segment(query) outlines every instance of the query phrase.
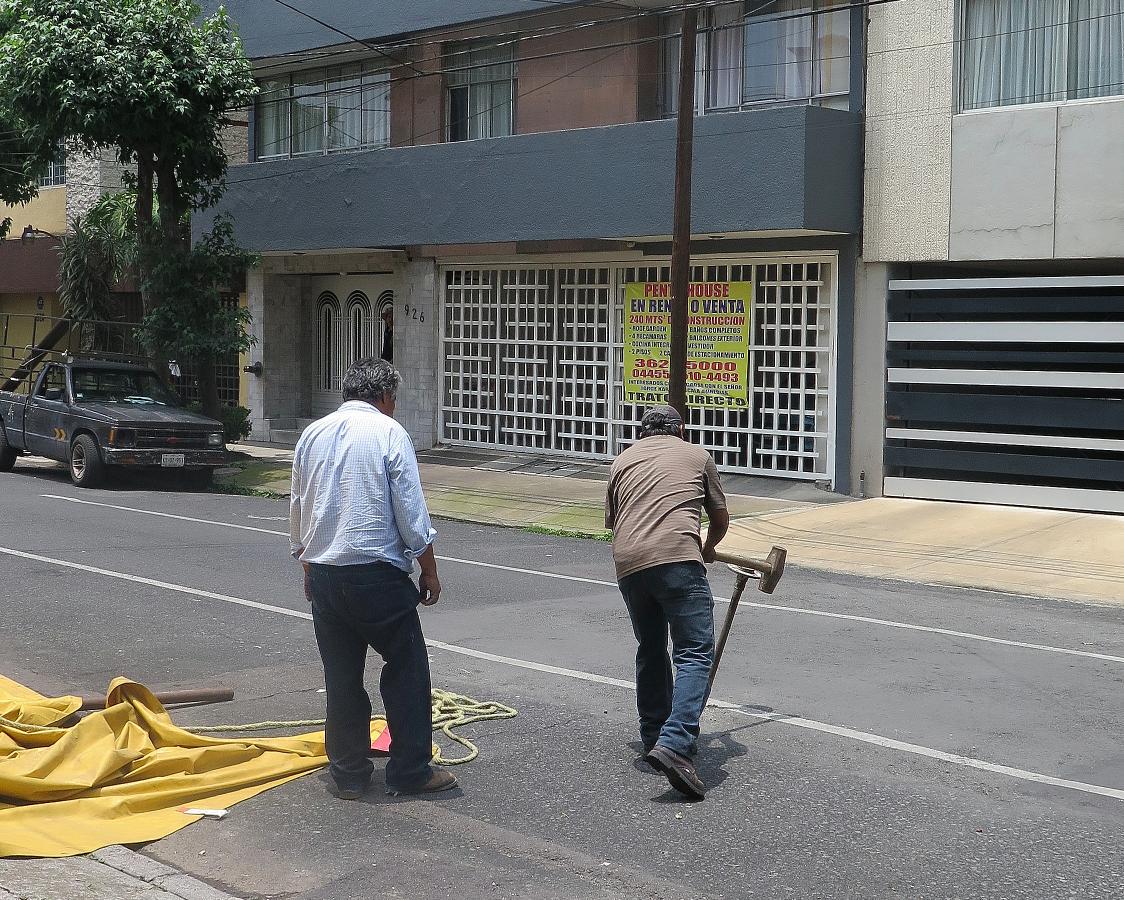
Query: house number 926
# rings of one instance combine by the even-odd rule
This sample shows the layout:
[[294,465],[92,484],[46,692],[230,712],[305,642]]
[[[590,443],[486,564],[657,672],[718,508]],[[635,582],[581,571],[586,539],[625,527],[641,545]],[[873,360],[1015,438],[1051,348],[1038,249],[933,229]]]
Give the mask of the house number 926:
[[424,323],[425,319],[424,310],[419,309],[418,307],[405,304],[404,307],[404,311],[406,318],[420,321]]

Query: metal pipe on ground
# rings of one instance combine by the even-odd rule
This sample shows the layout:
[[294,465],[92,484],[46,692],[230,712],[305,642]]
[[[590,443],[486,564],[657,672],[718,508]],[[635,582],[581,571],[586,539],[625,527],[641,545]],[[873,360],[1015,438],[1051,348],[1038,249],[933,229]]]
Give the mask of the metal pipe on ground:
[[[164,706],[191,704],[210,704],[233,701],[235,693],[233,688],[221,687],[205,688],[174,690],[153,693],[156,698]],[[104,709],[107,697],[103,696],[82,696],[80,710],[86,711]]]

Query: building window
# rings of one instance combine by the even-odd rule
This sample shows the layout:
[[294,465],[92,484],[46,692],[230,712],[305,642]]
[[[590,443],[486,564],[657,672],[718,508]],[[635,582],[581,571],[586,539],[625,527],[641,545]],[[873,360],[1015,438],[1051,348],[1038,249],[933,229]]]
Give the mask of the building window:
[[381,359],[393,363],[393,317],[394,293],[390,290],[385,290],[378,296],[378,317],[380,321],[380,329],[379,354]]
[[65,149],[60,142],[56,155],[52,160],[47,171],[38,180],[38,187],[52,187],[66,185],[66,156]]
[[349,352],[348,357],[348,364],[372,355],[372,311],[370,302],[365,294],[359,291],[355,291],[349,296],[347,305],[348,341]]
[[961,50],[960,106],[963,110],[1012,105],[1063,101],[1124,94],[1124,0],[965,0],[963,7]]
[[341,313],[338,299],[330,292],[324,292],[317,300],[317,335],[318,387],[323,392],[335,392],[342,389],[342,338],[340,326]]
[[[695,101],[699,113],[740,109],[759,104],[800,103],[847,107],[850,69],[850,11],[845,0],[778,0],[764,5],[758,0],[746,3],[716,6],[700,18],[699,43],[696,50],[698,88]],[[679,38],[674,36],[663,42],[661,106],[664,115],[673,115],[677,109]],[[664,19],[664,34],[677,34],[681,28],[679,15]]]
[[388,73],[368,66],[353,65],[327,69],[310,70],[259,82],[260,94],[256,105],[255,124],[256,159],[260,160],[384,147],[389,144],[389,103],[390,83]]
[[447,74],[447,129],[450,142],[511,135],[513,131],[515,92],[514,49],[512,45],[498,47],[475,43],[452,44],[445,60]]

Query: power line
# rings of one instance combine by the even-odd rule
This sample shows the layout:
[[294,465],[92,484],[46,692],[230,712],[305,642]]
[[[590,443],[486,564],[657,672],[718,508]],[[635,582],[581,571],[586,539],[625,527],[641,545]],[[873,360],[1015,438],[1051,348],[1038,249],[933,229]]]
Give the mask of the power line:
[[[594,52],[598,49],[614,49],[613,53],[563,74],[535,88],[524,92],[523,96],[544,88],[568,77],[576,77],[583,69],[588,68],[613,56],[616,52],[634,44],[647,43],[653,40],[663,40],[677,36],[677,34],[669,34],[653,38],[642,39],[634,42],[628,42],[597,47],[576,48],[565,52],[570,54]],[[1033,27],[1022,28],[976,36],[971,39],[960,39],[905,47],[887,48],[883,50],[868,51],[867,56],[873,56],[946,46],[952,46],[965,43],[969,40],[980,40],[992,37],[999,37],[1042,30],[1041,27]],[[880,5],[893,0],[868,0],[868,2],[850,4],[845,7],[830,7],[815,11],[785,16],[782,18],[807,18],[846,8],[847,9]],[[1001,105],[1028,101],[1032,102],[1039,99],[1040,95],[1036,93],[1021,96],[998,98],[995,105]],[[424,73],[424,77],[432,77],[454,71],[462,71],[466,68],[487,67],[494,64],[484,64],[484,66],[462,67],[456,69],[440,70]],[[933,108],[929,110],[916,110],[910,112],[922,115],[928,115],[944,113],[954,113],[955,109]],[[908,118],[911,113],[895,113],[897,114],[867,115],[867,119],[894,118]],[[1087,17],[1076,21],[1090,21],[1122,15],[1118,12]],[[1105,84],[1090,86],[1084,89],[1091,92],[1122,86],[1115,84]],[[714,6],[721,5],[732,0],[718,0],[718,2],[699,3],[698,6]],[[496,104],[478,114],[479,116],[508,104],[504,103]],[[414,138],[430,136],[443,130],[443,126]],[[423,75],[400,76],[396,81],[407,80]],[[733,26],[725,26],[708,30],[722,30],[729,27],[745,27],[741,23]],[[846,56],[828,57],[823,59],[850,59],[850,53]],[[718,67],[718,69],[735,69],[746,68],[743,66],[732,66],[728,67]],[[310,127],[309,132],[324,127],[322,123]],[[265,177],[280,177],[290,173],[276,173]],[[259,178],[237,180],[231,183],[241,183]],[[779,17],[770,16],[768,21],[777,21]],[[775,64],[763,64],[763,67],[771,67]],[[296,132],[297,136],[305,132]],[[370,150],[358,152],[375,152]],[[600,76],[585,76],[589,77],[602,77]],[[678,10],[683,7],[674,7]],[[769,43],[767,41],[757,43]],[[759,6],[758,11],[763,8]],[[317,96],[312,94],[307,96]],[[12,134],[17,132],[8,132]]]
[[395,63],[406,66],[416,72],[422,71],[408,61],[402,61],[397,57],[382,50],[378,46],[359,39],[336,27],[296,7],[284,0],[273,0],[278,4],[342,36],[366,46]]

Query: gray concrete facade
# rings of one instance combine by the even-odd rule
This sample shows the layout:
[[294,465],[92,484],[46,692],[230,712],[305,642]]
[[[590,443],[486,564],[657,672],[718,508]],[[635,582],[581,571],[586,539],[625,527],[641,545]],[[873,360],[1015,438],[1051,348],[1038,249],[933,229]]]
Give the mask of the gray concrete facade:
[[1088,259],[1120,257],[1124,241],[1124,211],[1119,202],[1124,193],[1124,168],[1111,164],[1124,154],[1124,99],[1108,99],[1062,104],[992,109],[955,116],[953,123],[952,211],[949,259],[956,260]]
[[[305,0],[298,5],[305,12],[335,27],[330,28],[270,0],[202,0],[204,13],[211,14],[220,6],[225,7],[236,25],[248,56],[255,59],[349,43],[346,33],[362,41],[388,38],[400,35],[522,13],[542,15],[544,6],[541,0],[465,0],[455,3],[444,0],[385,0],[377,5],[363,0]],[[567,6],[566,0],[558,0],[553,6]]]
[[854,301],[854,327],[853,344],[856,349],[851,362],[851,384],[853,395],[851,406],[850,492],[870,497],[882,495],[882,485],[885,417],[885,349],[887,321],[887,293],[889,266],[878,263],[867,263],[856,266]]
[[[675,135],[675,122],[659,121],[604,127],[263,163],[232,169],[220,210],[233,216],[239,241],[263,252],[470,243],[659,236],[671,233]],[[861,209],[860,116],[851,112],[803,106],[705,116],[697,119],[692,222],[695,233],[802,231],[858,233]],[[196,231],[208,228],[207,216],[197,216]]]

